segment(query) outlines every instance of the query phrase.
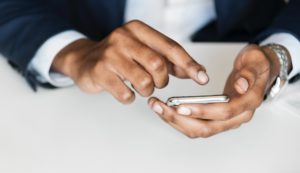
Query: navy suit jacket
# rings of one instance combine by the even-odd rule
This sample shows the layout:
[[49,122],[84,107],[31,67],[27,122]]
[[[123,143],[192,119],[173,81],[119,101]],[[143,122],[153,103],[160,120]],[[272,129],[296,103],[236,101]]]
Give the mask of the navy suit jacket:
[[[92,39],[99,40],[106,36],[117,27],[121,26],[124,21],[125,0],[0,0],[0,51],[4,56],[8,58],[9,62],[21,72],[33,87],[37,83],[32,75],[26,70],[29,63],[37,50],[47,39],[56,34],[63,31],[73,29],[80,31]],[[212,22],[205,27],[194,34],[193,41],[247,41],[260,40],[276,32],[288,32],[300,39],[300,0],[292,0],[287,4],[282,0],[215,0],[217,15],[217,20]]]

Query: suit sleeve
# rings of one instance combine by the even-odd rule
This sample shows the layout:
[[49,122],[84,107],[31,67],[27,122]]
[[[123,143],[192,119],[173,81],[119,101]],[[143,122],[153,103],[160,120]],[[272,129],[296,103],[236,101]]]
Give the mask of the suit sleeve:
[[300,46],[300,10],[300,1],[298,0],[290,0],[289,2],[283,10],[279,14],[275,19],[271,26],[268,28],[257,37],[256,42],[275,42],[284,45],[289,51],[292,57],[293,69],[290,75],[290,77],[295,77],[296,79],[299,75],[300,71],[300,52],[299,54]]
[[[262,40],[275,33],[289,33],[293,35],[299,40],[300,40],[300,1],[298,0],[290,0],[288,4],[282,10],[269,27],[258,36],[257,40]],[[266,7],[266,13],[268,12]]]
[[29,63],[34,56],[39,47],[49,38],[54,35],[63,31],[73,29],[63,17],[52,14],[50,9],[44,4],[39,3],[34,0],[0,0],[0,51],[9,61],[13,65],[27,77],[27,67]]

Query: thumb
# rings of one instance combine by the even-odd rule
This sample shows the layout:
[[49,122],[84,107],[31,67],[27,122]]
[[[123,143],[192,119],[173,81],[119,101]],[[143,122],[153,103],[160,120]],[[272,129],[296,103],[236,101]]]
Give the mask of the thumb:
[[246,67],[242,69],[237,73],[237,79],[234,84],[235,90],[240,94],[244,94],[249,91],[252,86],[253,86],[256,81],[257,75],[257,71],[253,68],[248,68]]
[[244,77],[240,77],[235,83],[234,86],[236,91],[240,94],[244,94],[248,91],[249,87],[249,83],[248,82]]

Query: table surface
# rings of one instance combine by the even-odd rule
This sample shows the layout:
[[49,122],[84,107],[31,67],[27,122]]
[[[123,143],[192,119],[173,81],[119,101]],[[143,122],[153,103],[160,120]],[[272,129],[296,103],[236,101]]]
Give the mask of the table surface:
[[[251,122],[238,129],[223,133],[208,139],[201,139],[193,140],[184,136],[162,122],[147,106],[147,99],[138,97],[135,103],[129,106],[124,106],[118,103],[108,94],[90,95],[82,93],[75,87],[53,90],[40,89],[37,93],[32,92],[22,77],[9,67],[2,57],[0,63],[0,168],[0,173],[80,173],[84,172],[95,173],[113,173],[117,172],[144,173],[180,173],[219,172],[280,173],[285,172],[292,173],[300,171],[300,117],[295,113],[283,111],[278,104],[266,103],[259,109]],[[204,87],[195,84],[189,80],[179,80],[171,77],[170,85],[165,89],[156,91],[154,95],[166,100],[169,96],[182,95],[217,94],[222,92],[223,85],[232,67],[233,60],[244,44],[192,44],[185,46],[194,58],[206,66],[211,78],[210,84]]]

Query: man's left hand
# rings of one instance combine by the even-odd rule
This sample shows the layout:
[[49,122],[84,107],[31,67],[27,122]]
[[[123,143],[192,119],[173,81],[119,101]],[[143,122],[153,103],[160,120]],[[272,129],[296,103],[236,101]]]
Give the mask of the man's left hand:
[[183,105],[176,107],[169,107],[163,102],[156,98],[149,98],[149,106],[166,122],[176,129],[180,131],[190,138],[207,137],[232,129],[239,128],[242,124],[251,120],[255,111],[261,104],[267,91],[278,75],[280,67],[276,54],[267,48],[262,49],[262,48],[256,45],[249,45],[241,51],[236,60],[232,71],[225,86],[224,94],[230,97],[230,103],[198,104]]

